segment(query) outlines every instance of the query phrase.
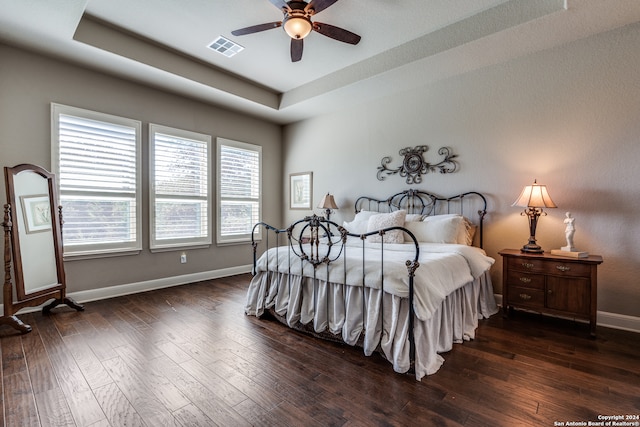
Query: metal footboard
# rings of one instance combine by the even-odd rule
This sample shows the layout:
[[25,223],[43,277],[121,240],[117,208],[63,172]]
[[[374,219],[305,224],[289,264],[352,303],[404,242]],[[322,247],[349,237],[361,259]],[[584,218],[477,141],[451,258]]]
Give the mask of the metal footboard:
[[[305,266],[311,266],[313,270],[313,290],[314,318],[317,314],[318,306],[317,288],[318,280],[316,273],[321,268],[326,268],[328,284],[330,266],[342,258],[344,275],[341,285],[348,286],[347,279],[347,250],[359,249],[347,243],[348,239],[360,239],[362,251],[362,281],[361,285],[362,299],[363,333],[366,329],[366,272],[365,265],[372,260],[365,260],[365,243],[368,236],[378,235],[382,236],[391,231],[398,230],[404,233],[405,239],[413,243],[415,250],[413,258],[405,261],[408,278],[409,328],[408,335],[411,367],[412,371],[415,359],[414,320],[414,274],[419,265],[419,245],[415,236],[407,229],[399,226],[389,227],[361,234],[350,233],[343,227],[323,217],[312,215],[292,223],[288,228],[279,229],[263,222],[255,224],[252,235],[253,265],[252,274],[257,275],[258,249],[259,243],[255,236],[259,235],[258,230],[262,230],[263,240],[266,246],[265,252],[272,248],[276,251],[276,265],[267,265],[267,270],[279,273],[288,273],[289,291],[291,287],[291,267],[293,262],[300,262],[303,271]],[[384,304],[384,268],[385,241],[381,238],[380,256],[382,297],[380,304]],[[279,250],[288,250],[287,266],[278,265]],[[381,320],[381,327],[384,328],[384,309],[380,306]],[[281,235],[286,235],[286,245],[281,244]],[[329,310],[327,297],[327,315]],[[274,239],[275,245],[271,246]]]

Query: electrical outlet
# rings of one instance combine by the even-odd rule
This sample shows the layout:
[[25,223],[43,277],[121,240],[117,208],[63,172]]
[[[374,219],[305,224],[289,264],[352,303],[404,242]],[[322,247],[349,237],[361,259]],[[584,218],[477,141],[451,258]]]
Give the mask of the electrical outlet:
[[180,257],[180,261],[182,264],[187,263],[187,257],[186,253],[182,253]]

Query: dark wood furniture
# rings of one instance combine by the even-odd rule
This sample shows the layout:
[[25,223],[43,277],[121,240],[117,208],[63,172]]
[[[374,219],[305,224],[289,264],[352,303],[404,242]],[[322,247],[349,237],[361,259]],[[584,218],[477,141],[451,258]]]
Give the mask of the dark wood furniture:
[[23,308],[37,306],[53,300],[42,308],[43,314],[47,314],[59,304],[65,304],[79,311],[83,311],[83,306],[66,296],[66,282],[63,259],[62,228],[61,208],[58,204],[55,175],[36,165],[22,164],[13,167],[4,167],[7,202],[4,207],[3,227],[4,231],[4,276],[3,295],[4,315],[0,317],[0,325],[6,324],[24,333],[32,331],[30,325],[23,323],[15,314]]
[[584,258],[574,258],[551,255],[547,253],[541,254],[533,254],[523,253],[517,249],[504,249],[498,253],[503,257],[503,310],[506,317],[513,308],[530,310],[547,314],[588,320],[590,324],[590,335],[595,338],[597,307],[597,266],[603,262],[603,258],[597,254]]

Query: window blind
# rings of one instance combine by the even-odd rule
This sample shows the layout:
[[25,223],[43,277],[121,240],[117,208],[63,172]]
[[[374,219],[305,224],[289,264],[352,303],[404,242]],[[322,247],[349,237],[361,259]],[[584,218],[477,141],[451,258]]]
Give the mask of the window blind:
[[64,224],[62,229],[65,255],[140,249],[139,222],[140,203],[139,196],[139,134],[140,126],[139,122],[98,113],[54,104],[54,145],[53,161],[58,179]]
[[151,223],[152,232],[151,249],[157,248],[205,244],[211,244],[211,236],[209,224],[210,188],[209,180],[210,136],[156,125],[150,125],[151,146],[150,154],[152,165],[151,169],[152,193],[151,205],[153,212]]
[[261,147],[254,145],[219,138],[218,143],[218,162],[219,166],[218,195],[219,214],[218,243],[238,242],[250,240],[252,229],[255,223],[259,221],[261,214]]

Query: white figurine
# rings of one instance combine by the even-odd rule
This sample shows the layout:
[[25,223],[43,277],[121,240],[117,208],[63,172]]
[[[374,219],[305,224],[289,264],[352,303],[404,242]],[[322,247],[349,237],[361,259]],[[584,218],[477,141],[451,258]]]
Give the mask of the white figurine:
[[552,249],[550,254],[566,257],[581,258],[585,258],[589,256],[589,253],[585,251],[578,251],[575,249],[573,240],[575,232],[575,218],[573,218],[570,212],[566,212],[564,222],[566,225],[565,230],[565,234],[567,246],[561,247],[561,249]]
[[564,220],[565,225],[566,223],[565,234],[567,246],[561,248],[561,250],[566,251],[574,252],[575,250],[573,240],[575,232],[575,218],[572,217],[570,212],[566,212],[566,217]]

